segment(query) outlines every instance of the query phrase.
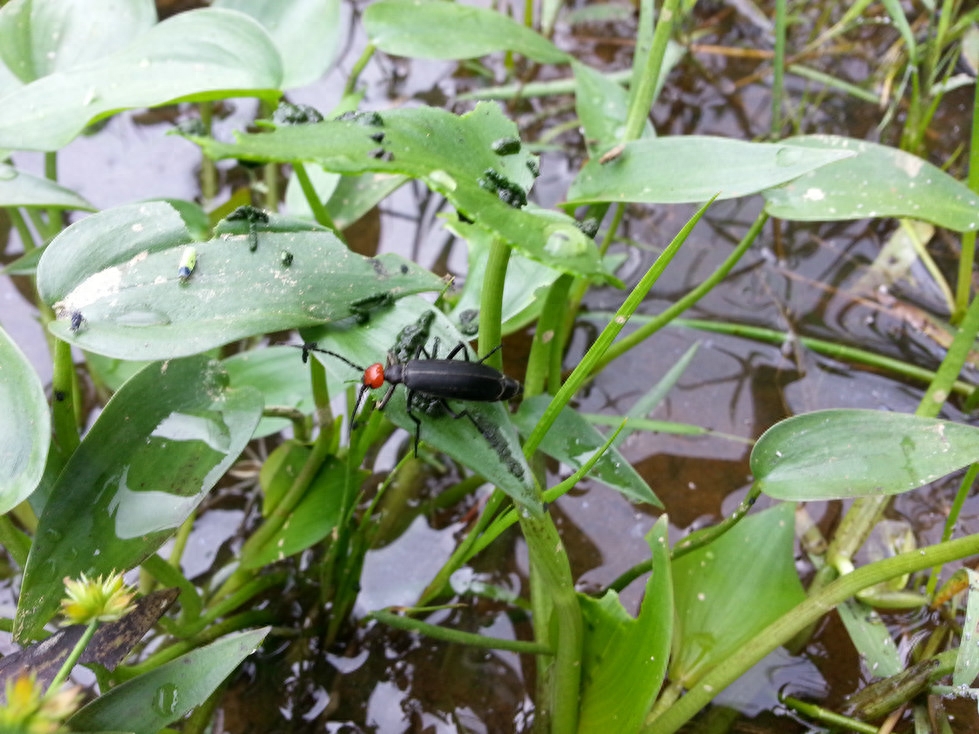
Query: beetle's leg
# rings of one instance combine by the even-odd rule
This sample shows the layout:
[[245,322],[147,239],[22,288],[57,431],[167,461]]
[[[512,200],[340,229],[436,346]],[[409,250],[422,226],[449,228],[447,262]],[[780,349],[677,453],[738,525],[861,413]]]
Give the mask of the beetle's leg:
[[416,425],[414,440],[414,457],[417,458],[418,454],[418,448],[420,440],[421,420],[416,416],[413,409],[414,399],[416,394],[414,390],[408,390],[406,398],[406,413]]
[[454,358],[456,354],[462,351],[464,356],[465,361],[469,361],[469,357],[468,352],[465,348],[465,343],[460,342],[449,352],[446,358],[450,360]]
[[377,409],[384,409],[393,395],[396,385],[392,384],[387,392],[384,396],[377,404]]

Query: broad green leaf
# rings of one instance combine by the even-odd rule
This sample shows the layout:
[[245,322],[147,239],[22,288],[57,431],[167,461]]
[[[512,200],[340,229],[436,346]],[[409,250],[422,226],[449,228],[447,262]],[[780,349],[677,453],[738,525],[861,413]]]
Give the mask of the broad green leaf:
[[[181,217],[165,202],[150,202],[111,209],[81,220],[64,231],[48,246],[38,266],[38,290],[60,318],[49,327],[54,334],[88,351],[130,360],[162,359],[198,353],[249,336],[352,319],[351,303],[379,296],[394,297],[442,288],[439,278],[394,254],[367,259],[348,250],[332,233],[313,224],[271,216],[268,223],[255,224],[253,231],[245,221],[222,221],[215,238],[206,243],[193,243]],[[186,246],[194,246],[198,253],[196,270],[184,282],[177,272]],[[72,313],[83,317],[80,327],[72,331]]]
[[865,141],[830,135],[813,135],[786,139],[782,144],[803,150],[848,153],[849,157],[803,175],[785,186],[765,192],[766,210],[770,215],[784,219],[807,221],[832,221],[881,217],[903,217],[922,220],[957,231],[976,231],[979,227],[979,197],[965,185],[927,161],[897,149]]
[[756,442],[750,458],[751,470],[760,489],[770,496],[794,501],[840,499],[861,496],[898,494],[921,486],[979,460],[979,428],[936,419],[880,411],[836,409],[812,412],[784,420],[767,430]]
[[806,598],[796,573],[793,556],[794,540],[794,504],[783,503],[757,514],[748,516],[713,542],[674,561],[673,576],[677,615],[670,671],[670,680],[689,689],[706,671],[735,654],[742,644]]
[[[526,207],[519,199],[532,185],[537,169],[537,157],[530,155],[517,137],[517,128],[494,103],[480,103],[473,111],[461,116],[430,107],[392,110],[383,114],[364,112],[359,120],[336,120],[308,125],[283,127],[263,134],[236,134],[237,144],[230,145],[206,138],[193,138],[210,157],[270,161],[313,161],[330,171],[348,174],[360,174],[372,171],[406,175],[423,180],[428,187],[446,197],[465,217],[497,235],[532,258],[564,272],[613,281],[603,267],[596,245],[565,216]],[[492,180],[506,183],[501,188]]]
[[20,640],[37,636],[57,607],[65,577],[77,578],[82,572],[92,576],[133,567],[158,548],[174,532],[233,463],[252,436],[262,411],[262,396],[252,388],[228,389],[227,377],[218,364],[201,357],[153,363],[129,380],[109,401],[56,480],[44,508],[35,508],[40,514],[38,528],[25,570],[14,630]]
[[[297,350],[289,346],[273,346],[268,348],[245,351],[221,361],[233,387],[251,386],[262,393],[267,407],[287,407],[309,414],[314,408],[311,386],[308,369],[297,356]],[[263,417],[253,435],[257,438],[267,436],[287,428],[291,423],[285,418],[275,418]]]
[[[408,180],[408,177],[381,173],[366,173],[362,175],[344,176],[324,171],[318,164],[306,163],[305,169],[312,185],[337,229],[342,231],[357,221]],[[290,215],[312,220],[315,216],[294,173],[289,179],[286,191],[285,204]]]
[[[558,270],[528,258],[518,251],[510,254],[503,291],[502,315],[502,334],[508,334],[518,330],[534,320],[539,314],[546,296],[546,291],[561,274]],[[456,302],[451,315],[457,327],[464,334],[471,336],[478,330],[478,317],[485,272],[489,259],[493,235],[483,228],[463,222],[454,214],[443,214],[446,228],[467,242],[468,252],[468,264],[461,294]]]
[[904,668],[889,629],[873,608],[855,598],[850,598],[835,608],[856,650],[864,662],[877,678],[897,675]]
[[53,73],[33,82],[0,99],[0,148],[42,150],[55,150],[67,144],[89,124],[123,109],[156,106],[182,101],[197,101],[255,94],[271,102],[278,98],[282,80],[281,60],[271,40],[260,24],[244,14],[219,9],[205,8],[175,15],[145,32],[120,51],[69,71]]
[[500,51],[513,51],[541,63],[559,64],[568,62],[571,57],[542,36],[496,11],[459,4],[425,0],[406,2],[402,0],[385,0],[369,4],[364,13],[364,24],[369,40],[379,49],[389,54],[408,57],[436,59],[469,59]]
[[63,187],[50,180],[24,173],[9,165],[0,162],[0,207],[55,207],[91,211],[95,209],[91,204],[71,190]]
[[50,414],[43,386],[30,362],[4,330],[0,327],[0,412],[3,416],[0,426],[0,514],[6,513],[30,495],[37,486],[43,474],[50,441]]
[[615,732],[636,732],[650,709],[663,683],[669,658],[673,623],[673,598],[666,516],[661,516],[646,538],[652,553],[652,572],[648,580],[639,616],[634,620],[623,608],[615,592],[609,591],[600,599],[579,595],[586,628],[582,665],[582,695],[578,730],[581,734]]
[[[540,450],[576,470],[585,464],[603,445],[606,439],[597,429],[574,410],[565,406],[540,445]],[[630,500],[662,507],[661,503],[645,481],[615,447],[610,447],[594,466],[588,475],[621,493]],[[529,435],[540,419],[552,396],[540,395],[523,401],[513,420],[523,436]]]
[[187,653],[150,671],[110,689],[77,712],[67,723],[73,732],[127,731],[136,734],[155,734],[205,702],[227,677],[250,655],[255,652],[270,630],[269,626],[251,631],[228,634],[217,641]]
[[[341,518],[341,507],[350,507],[350,500],[344,501],[345,490],[350,486],[357,488],[371,475],[365,470],[348,471],[347,466],[333,457],[328,457],[277,535],[263,547],[242,560],[243,568],[257,569],[300,552],[327,538],[336,528]],[[311,453],[311,449],[293,442],[286,442],[279,446],[263,465],[260,477],[265,495],[263,514],[268,515],[298,476]]]
[[[509,413],[502,403],[465,402],[450,401],[450,407],[462,417],[456,418],[449,414],[430,415],[417,406],[412,413],[421,421],[420,440],[429,444],[486,478],[522,506],[540,510],[531,473],[522,452],[520,443]],[[320,347],[341,354],[355,364],[363,367],[382,361],[398,340],[399,333],[404,327],[415,324],[423,313],[432,312],[432,306],[419,297],[401,299],[394,309],[378,310],[361,329],[329,329],[305,331],[304,336],[316,340]],[[464,339],[440,312],[435,312],[434,321],[429,330],[428,347],[430,354],[436,337],[440,340],[439,356],[445,359],[449,350]],[[416,425],[405,411],[405,387],[396,386],[391,400],[384,409],[385,416],[410,434],[408,451],[415,434]],[[318,353],[316,357],[331,371],[348,381],[362,382],[363,371],[353,369],[332,356]],[[387,384],[373,393],[378,400],[392,387]],[[470,418],[460,414],[464,409]]]
[[65,72],[95,61],[119,50],[156,23],[156,9],[153,0],[87,0],[81,3],[74,0],[13,0],[0,9],[0,58],[23,82],[27,83],[56,72]]
[[[575,105],[584,133],[585,141],[590,155],[594,156],[604,152],[622,139],[628,108],[628,93],[622,86],[598,71],[586,65],[575,61],[572,65],[576,82]],[[651,133],[653,128],[647,120],[646,129]]]
[[335,58],[341,36],[340,9],[339,0],[291,0],[287,2],[269,2],[265,0],[215,0],[211,6],[239,11],[253,17],[267,30],[282,59],[283,77],[281,88],[287,89],[314,83],[321,78]]
[[787,182],[817,168],[853,155],[850,151],[804,149],[797,145],[747,142],[731,139],[703,136],[672,136],[653,139],[646,138],[627,143],[618,157],[603,164],[600,159],[591,159],[581,170],[568,192],[568,202],[575,205],[601,201],[622,201],[648,203],[694,203],[706,201],[716,194],[719,199],[729,199],[756,193]]
[[953,676],[953,686],[972,687],[979,675],[979,647],[976,643],[976,636],[979,629],[979,575],[970,567],[962,570],[968,575],[969,585],[966,609],[966,617],[963,624],[963,635],[956,659]]

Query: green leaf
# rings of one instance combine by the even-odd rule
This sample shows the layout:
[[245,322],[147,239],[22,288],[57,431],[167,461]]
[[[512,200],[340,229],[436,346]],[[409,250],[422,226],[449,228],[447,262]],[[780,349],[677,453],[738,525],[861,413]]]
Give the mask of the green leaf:
[[68,724],[74,732],[127,731],[136,734],[154,734],[206,701],[217,688],[238,666],[241,662],[255,651],[268,634],[270,627],[226,635],[218,641],[194,650],[105,692],[70,718]]
[[[186,246],[193,242],[180,216],[165,202],[153,202],[110,209],[82,220],[65,230],[48,246],[38,266],[38,291],[60,318],[48,326],[55,335],[82,348],[108,356],[134,360],[162,359],[198,353],[238,339],[265,333],[323,324],[352,317],[351,304],[361,299],[387,294],[392,298],[443,287],[439,278],[396,255],[383,255],[373,260],[350,252],[332,233],[313,224],[273,216],[250,231],[247,222],[222,222],[218,236],[206,243],[193,243],[198,252],[196,271],[183,282],[177,272]],[[73,332],[71,328],[72,313],[80,313],[85,321]],[[284,264],[283,254],[292,254],[290,264]]]
[[623,608],[613,590],[600,599],[579,595],[586,628],[583,655],[582,694],[578,732],[582,733],[637,732],[663,683],[669,658],[673,621],[673,596],[667,533],[668,527],[666,516],[661,516],[646,538],[652,553],[652,572],[647,582],[644,597],[638,618],[634,619]]
[[[365,470],[357,469],[348,472],[347,466],[333,457],[328,457],[277,535],[264,546],[242,560],[242,568],[257,569],[300,552],[327,538],[335,529],[341,518],[341,507],[350,507],[350,500],[343,501],[348,486],[358,488],[371,474]],[[294,442],[286,442],[276,448],[263,465],[260,476],[265,496],[263,514],[267,517],[298,476],[312,450]]]
[[71,190],[61,186],[50,180],[24,173],[9,165],[0,162],[0,207],[54,207],[93,211],[95,207]]
[[880,411],[839,409],[814,412],[789,418],[771,427],[755,442],[750,461],[751,470],[760,489],[771,497],[796,501],[837,499],[873,495],[892,495],[919,487],[979,460],[979,428],[936,419]]
[[0,412],[3,416],[0,426],[0,514],[6,513],[30,495],[37,486],[43,474],[50,441],[50,414],[43,386],[30,362],[4,330],[0,327]]
[[[448,414],[429,415],[416,406],[413,413],[421,422],[421,439],[492,482],[520,505],[540,510],[533,478],[522,452],[520,442],[508,411],[501,402],[490,403],[449,401],[457,413],[464,409],[473,420],[462,416],[458,419]],[[344,330],[332,329],[304,332],[304,336],[316,340],[320,347],[341,354],[355,364],[364,366],[385,361],[385,356],[397,342],[400,330],[416,322],[423,312],[432,312],[432,306],[420,298],[412,297],[399,300],[396,309],[379,311],[360,329]],[[435,317],[430,329],[429,351],[436,336],[441,342],[439,357],[446,358],[447,350],[464,340],[441,312],[435,312]],[[384,409],[384,415],[395,424],[409,432],[413,441],[416,425],[405,411],[405,388],[396,385],[393,397]],[[363,374],[329,355],[314,354],[328,369],[348,381],[361,382]],[[373,393],[379,400],[391,387],[386,384]]]
[[215,0],[211,6],[239,11],[255,19],[267,30],[282,59],[283,71],[282,90],[314,83],[321,78],[335,58],[341,36],[340,9],[339,0],[291,0],[287,2],[269,2],[265,0]]
[[[572,66],[576,83],[575,103],[578,116],[581,122],[589,154],[593,156],[604,151],[622,139],[628,108],[628,93],[620,84],[607,78],[604,74],[584,64],[574,61]],[[647,122],[646,129],[652,133],[651,124]]]
[[[508,262],[503,291],[502,315],[502,334],[509,334],[521,329],[537,318],[545,300],[547,290],[560,275],[560,271],[528,258],[518,251],[511,254]],[[489,260],[493,234],[477,226],[466,223],[453,214],[442,214],[446,228],[467,242],[468,248],[468,264],[462,289],[451,315],[458,328],[466,334],[474,333],[478,326],[478,311],[480,307],[485,270]]]
[[[245,351],[223,360],[222,364],[229,376],[232,387],[252,386],[262,393],[267,407],[275,406],[293,408],[303,413],[312,412],[314,405],[308,368],[296,359],[297,350],[289,346],[273,346],[268,348]],[[277,433],[292,424],[285,418],[271,418],[263,417],[253,436],[258,438]]]
[[873,608],[855,598],[850,598],[835,608],[844,625],[854,647],[875,677],[886,677],[899,674],[904,668],[888,627]]
[[[318,164],[306,163],[305,169],[312,185],[337,229],[342,231],[357,221],[408,180],[408,177],[381,173],[368,173],[357,176],[343,176],[325,171]],[[286,209],[294,216],[312,220],[316,218],[294,173],[289,178],[285,196]]]
[[541,63],[561,64],[570,61],[571,57],[542,36],[495,11],[453,3],[423,1],[407,2],[396,0],[371,3],[365,10],[363,21],[369,40],[379,49],[389,54],[417,58],[442,59],[469,59],[500,51],[513,51]]
[[[467,219],[492,232],[528,256],[561,271],[613,282],[603,267],[596,244],[576,227],[571,219],[554,211],[532,210],[516,201],[506,204],[507,192],[494,186],[488,179],[496,177],[513,189],[526,192],[533,183],[537,161],[517,139],[517,129],[495,103],[480,103],[473,111],[461,116],[430,107],[392,110],[383,114],[365,112],[359,121],[335,120],[309,125],[283,127],[263,134],[236,134],[237,144],[229,145],[207,138],[193,138],[210,157],[284,162],[313,161],[330,171],[348,174],[360,174],[372,171],[406,175],[423,180],[428,187],[446,197]],[[513,144],[505,154],[494,151],[504,143]]]
[[[576,470],[586,463],[596,451],[602,447],[606,439],[595,427],[571,408],[565,407],[559,414],[552,427],[540,444],[540,450]],[[616,490],[632,501],[646,503],[659,507],[663,506],[645,481],[615,447],[610,447],[594,466],[589,475]],[[523,436],[530,435],[552,399],[550,395],[540,395],[524,400],[513,420]]]
[[962,569],[968,576],[969,585],[966,609],[966,617],[963,624],[963,638],[956,657],[953,678],[953,686],[971,687],[979,676],[979,647],[976,643],[976,631],[979,627],[979,575],[969,567]]
[[[156,106],[182,101],[198,101],[253,94],[271,102],[278,98],[283,74],[279,55],[264,29],[250,17],[233,11],[205,8],[175,15],[132,40],[124,49],[78,68],[45,76],[0,99],[0,148],[56,151],[76,137],[87,125],[123,109]],[[99,19],[93,18],[89,25],[96,25]]]
[[63,593],[63,579],[85,573],[90,576],[132,568],[160,546],[191,513],[238,456],[251,437],[262,411],[262,395],[251,389],[228,389],[227,377],[218,364],[201,357],[150,364],[122,387],[109,401],[60,474],[40,515],[38,528],[25,570],[14,630],[20,639],[36,636],[54,612]]
[[674,561],[673,566],[674,591],[677,609],[673,653],[670,665],[670,680],[689,689],[705,673],[719,663],[735,655],[741,645],[806,598],[796,573],[793,556],[794,540],[794,504],[784,503],[755,515],[748,516],[713,542]]
[[13,0],[0,9],[0,58],[23,82],[27,83],[56,72],[65,72],[100,59],[119,50],[157,22],[155,3],[151,0],[131,0],[121,3],[116,0],[91,0],[81,3],[71,0]]
[[897,149],[865,141],[830,135],[814,135],[786,139],[783,144],[808,151],[847,152],[850,157],[809,173],[783,187],[765,192],[766,210],[770,215],[785,219],[805,221],[833,221],[879,217],[902,217],[918,219],[961,232],[979,230],[979,197],[965,185],[927,161]]
[[719,199],[729,199],[756,193],[787,182],[817,168],[854,154],[848,151],[805,149],[797,145],[747,142],[710,136],[673,136],[654,139],[645,138],[628,143],[618,157],[603,164],[600,159],[589,159],[573,182],[568,194],[568,203],[576,205],[600,201],[623,201],[649,203],[694,203],[706,201],[717,193]]

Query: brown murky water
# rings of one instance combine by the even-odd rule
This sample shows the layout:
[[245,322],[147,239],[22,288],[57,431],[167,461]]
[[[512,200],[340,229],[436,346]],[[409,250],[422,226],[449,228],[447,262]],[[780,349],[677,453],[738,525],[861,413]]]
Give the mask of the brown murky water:
[[[315,581],[298,573],[283,598],[269,599],[295,628],[312,632],[305,640],[269,645],[230,687],[221,716],[224,732],[500,732],[525,730],[532,721],[533,663],[525,657],[466,649],[375,626],[349,628],[338,645],[324,650],[315,632],[329,610],[320,609]],[[788,349],[672,326],[606,369],[580,401],[586,410],[620,413],[696,343],[700,348],[690,367],[652,418],[698,424],[742,439],[636,434],[621,447],[668,508],[674,538],[728,515],[750,487],[748,441],[785,416],[827,407],[863,407],[912,413],[922,389],[800,349]],[[887,220],[824,224],[773,223],[737,270],[687,316],[745,323],[857,345],[926,366],[936,366],[943,351],[913,326],[907,311],[880,304],[859,284],[896,222]],[[700,45],[674,72],[651,116],[660,135],[707,134],[754,140],[768,133],[769,82],[750,79],[765,61],[721,55],[702,47],[771,48],[766,28],[734,10],[736,4],[702,3],[687,28]],[[154,115],[121,115],[95,136],[78,139],[59,156],[63,182],[102,208],[158,196],[195,197],[196,149],[165,134],[171,123]],[[708,716],[732,719],[734,732],[804,732],[766,691],[780,688],[835,705],[868,678],[834,615],[829,615],[800,656],[779,653],[722,695]],[[657,517],[601,486],[586,483],[551,507],[582,589],[599,589],[647,555],[642,538]],[[368,554],[357,614],[390,604],[409,604],[456,544],[473,503],[414,520],[395,541]],[[421,186],[406,186],[357,229],[358,246],[413,256],[425,265],[462,269],[462,247],[443,254],[444,234],[433,216],[439,205]],[[761,208],[759,197],[715,204],[642,309],[656,314],[700,282],[725,258]],[[451,100],[478,83],[450,65],[379,57],[366,71],[369,109],[419,101],[462,109]],[[205,578],[214,557],[233,552],[247,504],[242,492],[225,492],[209,504],[194,535],[189,573]],[[559,42],[589,63],[611,71],[631,64],[634,18],[558,31]],[[800,130],[895,141],[893,132],[875,133],[881,112],[867,104],[831,93],[801,113]],[[909,522],[925,543],[938,539],[956,481],[897,497],[888,516]],[[6,279],[0,281],[0,319],[47,380],[51,374],[44,339],[22,298]],[[500,636],[530,637],[528,620],[503,603],[485,602],[433,619],[450,627]],[[527,586],[526,556],[521,538],[512,533],[487,552],[467,574],[517,593]],[[631,207],[621,234],[653,250],[668,242],[692,212],[691,207]],[[940,164],[968,137],[969,93],[955,92],[944,101],[930,158]],[[364,41],[347,5],[343,17],[354,35],[338,69],[317,85],[288,94],[290,100],[330,110]],[[577,152],[571,158],[545,153],[537,200],[550,206],[567,190],[582,144],[574,131],[558,139]],[[895,32],[878,26],[850,55],[820,60],[830,70],[859,82],[873,71],[875,51],[893,41]],[[524,102],[509,109],[533,141],[542,130],[567,118],[567,99]],[[247,123],[256,105],[236,100],[215,132],[222,137]],[[887,619],[911,641],[931,622],[924,617],[895,615]],[[623,293],[607,290],[590,292],[585,305],[596,312],[618,307]],[[645,270],[654,254],[630,250],[622,277],[629,283]],[[826,531],[843,511],[836,503],[809,509]],[[962,516],[959,533],[979,531],[979,506],[971,499]],[[936,299],[923,287],[899,294],[915,306],[933,307]],[[570,365],[594,332],[586,320],[576,330]],[[622,597],[634,610],[641,591],[635,583]],[[37,170],[40,158],[18,154],[17,165]],[[754,675],[768,675],[776,684],[753,688]],[[803,85],[790,79],[788,97],[798,100]],[[425,493],[437,492],[440,480],[434,477]],[[960,722],[969,721],[969,707],[962,707]]]

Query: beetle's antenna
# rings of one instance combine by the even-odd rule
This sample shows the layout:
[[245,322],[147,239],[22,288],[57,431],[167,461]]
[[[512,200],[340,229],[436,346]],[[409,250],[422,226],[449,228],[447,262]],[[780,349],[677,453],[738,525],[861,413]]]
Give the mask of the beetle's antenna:
[[307,363],[311,352],[317,352],[327,354],[339,359],[351,367],[363,373],[364,368],[354,363],[345,357],[337,353],[324,349],[318,348],[316,342],[308,342],[301,345],[289,345],[302,349],[302,355],[303,363]]

